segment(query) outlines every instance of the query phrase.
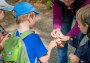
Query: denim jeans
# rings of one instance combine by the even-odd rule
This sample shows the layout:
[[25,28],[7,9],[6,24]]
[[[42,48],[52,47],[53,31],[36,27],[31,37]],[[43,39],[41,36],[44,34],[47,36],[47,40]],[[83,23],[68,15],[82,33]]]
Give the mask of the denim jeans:
[[[67,63],[67,58],[68,60],[67,56],[68,46],[68,41],[63,48],[57,48],[58,52],[58,63]],[[62,26],[62,30],[61,30],[64,35],[66,35],[71,29],[73,18],[73,16],[66,16],[63,21]]]

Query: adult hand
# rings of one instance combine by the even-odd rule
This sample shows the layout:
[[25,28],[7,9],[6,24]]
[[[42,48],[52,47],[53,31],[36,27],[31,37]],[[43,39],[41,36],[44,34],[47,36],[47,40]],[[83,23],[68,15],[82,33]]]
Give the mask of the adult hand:
[[59,39],[63,42],[65,42],[69,40],[70,38],[70,36],[63,36]]
[[51,33],[51,36],[54,38],[59,38],[63,36],[63,35],[59,28],[56,28],[58,29],[54,29]]

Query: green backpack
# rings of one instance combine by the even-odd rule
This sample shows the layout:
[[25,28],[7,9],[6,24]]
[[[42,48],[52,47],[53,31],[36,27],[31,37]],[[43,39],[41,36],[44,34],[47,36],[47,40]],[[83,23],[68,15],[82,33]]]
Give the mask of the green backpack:
[[4,44],[4,48],[2,52],[3,59],[5,63],[30,63],[30,61],[28,57],[27,53],[23,40],[25,37],[32,33],[33,32],[25,32],[21,34],[20,37],[16,36],[16,33],[13,34],[10,38],[6,40]]

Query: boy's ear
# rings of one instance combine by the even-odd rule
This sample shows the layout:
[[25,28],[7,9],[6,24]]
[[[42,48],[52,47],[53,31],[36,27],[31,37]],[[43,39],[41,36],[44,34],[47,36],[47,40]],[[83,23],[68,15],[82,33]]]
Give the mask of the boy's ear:
[[27,14],[26,19],[29,23],[30,21],[29,20],[29,16]]
[[30,19],[31,17],[29,13],[27,16],[27,19]]
[[32,19],[30,15],[31,14],[28,14],[26,20],[27,18],[28,23],[29,21],[29,24]]
[[29,15],[27,15],[27,19],[29,19]]

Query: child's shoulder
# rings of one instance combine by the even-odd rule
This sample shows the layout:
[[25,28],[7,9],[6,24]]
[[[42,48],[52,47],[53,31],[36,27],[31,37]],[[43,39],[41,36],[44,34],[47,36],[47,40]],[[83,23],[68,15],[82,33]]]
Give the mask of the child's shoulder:
[[42,43],[42,41],[39,35],[35,33],[33,33],[29,34],[26,38],[26,40],[27,40],[33,43],[34,44],[38,44]]
[[[29,39],[39,39],[41,37],[39,35],[33,32],[28,34],[26,31],[26,35],[24,32],[23,35],[25,34],[26,36],[27,34],[26,38]],[[20,34],[17,30],[16,32],[16,36],[20,36]]]
[[39,34],[33,33],[32,33],[28,35],[28,37],[33,38],[39,38],[40,37]]

